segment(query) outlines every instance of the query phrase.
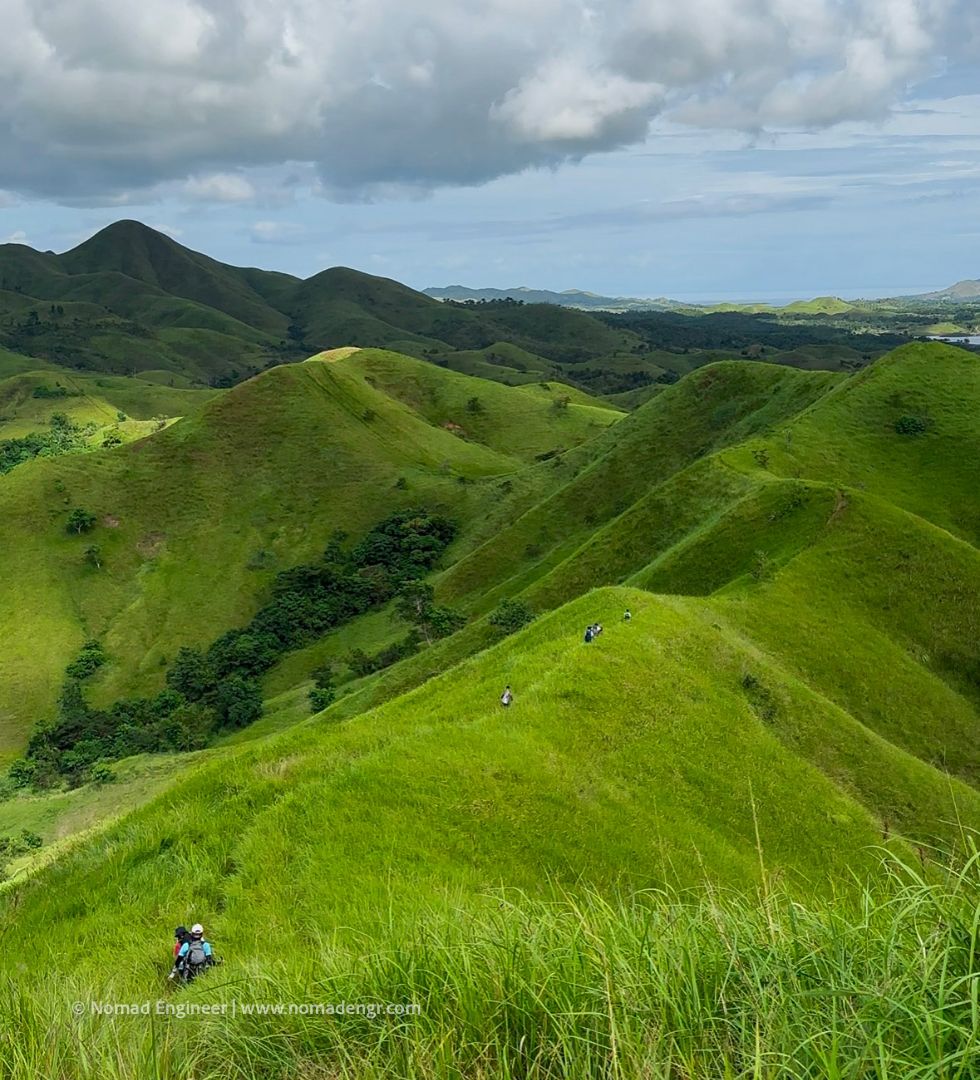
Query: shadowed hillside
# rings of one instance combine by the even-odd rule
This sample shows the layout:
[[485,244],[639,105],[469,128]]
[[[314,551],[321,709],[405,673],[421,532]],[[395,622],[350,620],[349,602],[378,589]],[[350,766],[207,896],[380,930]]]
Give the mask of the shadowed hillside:
[[276,364],[300,360],[311,353],[349,345],[388,349],[510,385],[557,379],[597,395],[622,395],[620,403],[633,406],[690,371],[720,359],[741,357],[798,367],[853,370],[903,339],[899,336],[829,327],[818,321],[841,312],[839,303],[812,302],[786,314],[792,325],[762,323],[747,315],[647,312],[603,317],[556,304],[501,301],[477,304],[443,303],[396,282],[344,267],[329,268],[305,280],[280,273],[224,265],[136,221],[116,221],[71,251],[58,255],[15,244],[0,245],[0,345],[12,354],[33,358],[33,369],[52,364],[69,370],[130,374],[159,370],[201,385],[227,387]]

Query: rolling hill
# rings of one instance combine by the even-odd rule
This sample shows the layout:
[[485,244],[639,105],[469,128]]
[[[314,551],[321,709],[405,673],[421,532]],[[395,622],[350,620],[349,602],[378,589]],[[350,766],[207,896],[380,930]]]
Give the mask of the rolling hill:
[[[909,1011],[936,997],[936,966],[916,967],[917,952],[940,941],[957,988],[970,976],[969,892],[901,923],[908,896],[882,875],[883,852],[915,868],[924,897],[980,829],[980,521],[976,485],[980,376],[975,355],[941,344],[902,347],[853,375],[727,361],[698,368],[625,416],[557,385],[506,387],[388,351],[344,349],[264,372],[128,447],[29,462],[0,478],[3,735],[8,754],[22,750],[31,720],[51,709],[64,666],[87,636],[100,636],[111,660],[90,685],[98,703],[162,685],[162,658],[248,620],[277,570],[310,560],[339,526],[355,541],[391,510],[422,506],[453,517],[459,530],[431,577],[436,599],[466,617],[460,629],[369,675],[355,671],[350,649],[381,650],[405,633],[397,608],[380,605],[285,658],[265,676],[266,717],[191,754],[137,758],[110,766],[112,780],[45,794],[9,788],[0,804],[0,834],[36,830],[45,847],[17,858],[0,902],[5,927],[33,945],[30,967],[5,949],[3,1015],[17,1017],[20,1040],[0,1040],[0,1067],[11,1075],[317,1076],[324,1075],[604,1076],[618,1052],[621,1075],[752,1075],[753,1059],[815,1077],[876,1047],[877,1078],[949,1060],[970,1076],[969,991],[948,989],[947,1036],[940,1049],[915,1042],[914,1025],[873,993],[886,974],[863,963],[888,954]],[[430,1017],[373,1027],[361,1018],[254,1020],[220,1011],[201,1022],[109,1023],[88,1011],[45,1034],[72,1001],[139,1001],[157,996],[170,925],[202,918],[226,959],[222,969],[181,995],[186,1002],[423,1001]],[[106,570],[84,566],[63,519],[72,505],[96,511]],[[323,661],[333,663],[338,699],[311,717],[307,694]],[[685,1021],[658,989],[688,976],[701,989]],[[504,600],[522,602],[537,618],[508,634],[495,619]],[[768,964],[785,953],[777,1024]],[[111,966],[101,956],[107,926],[123,926]],[[821,978],[805,974],[815,957],[847,957]],[[581,633],[597,620],[606,629],[589,645]]]
[[96,373],[133,376],[185,387],[228,387],[269,367],[301,360],[313,353],[349,345],[386,349],[510,385],[558,380],[596,395],[622,395],[629,406],[697,367],[725,358],[743,358],[797,366],[851,370],[904,340],[888,325],[846,324],[851,312],[843,302],[829,297],[756,316],[735,305],[729,313],[691,307],[674,310],[668,302],[652,301],[641,310],[606,311],[577,293],[585,309],[551,302],[557,294],[522,292],[519,301],[498,298],[478,303],[438,300],[393,281],[342,267],[328,268],[304,281],[286,274],[221,264],[136,221],[112,224],[67,253],[39,252],[20,244],[0,245],[0,375],[54,368],[65,374]]
[[559,365],[629,352],[637,340],[572,310],[563,315],[541,305],[523,311],[478,312],[444,305],[399,283],[344,268],[330,268],[306,280],[263,270],[228,266],[189,249],[136,221],[119,221],[65,254],[42,253],[18,244],[0,245],[0,343],[10,351],[69,369],[128,374],[158,369],[211,385],[228,385],[268,367],[324,349],[347,345],[389,348],[442,361],[451,367],[454,352],[491,347],[504,341],[543,358],[549,375],[559,376]]
[[[30,461],[1,478],[0,491],[5,540],[0,558],[0,619],[13,640],[0,662],[0,744],[9,752],[38,714],[51,709],[70,655],[90,636],[105,637],[117,659],[106,679],[106,694],[156,686],[162,678],[161,659],[179,644],[197,644],[246,619],[275,571],[305,560],[323,547],[334,528],[360,533],[388,509],[424,504],[451,510],[464,523],[480,517],[483,529],[496,518],[485,506],[494,478],[510,475],[537,456],[573,447],[620,418],[616,410],[570,401],[553,388],[510,388],[441,370],[421,362],[367,350],[333,363],[328,359],[276,368],[208,401],[173,426],[125,447]],[[90,509],[98,523],[85,538],[65,533],[65,518],[75,505]],[[105,561],[99,571],[86,564],[82,551],[94,540]],[[204,593],[211,599],[205,619],[193,598]],[[151,387],[163,395],[207,393]],[[530,486],[553,482],[549,470]]]

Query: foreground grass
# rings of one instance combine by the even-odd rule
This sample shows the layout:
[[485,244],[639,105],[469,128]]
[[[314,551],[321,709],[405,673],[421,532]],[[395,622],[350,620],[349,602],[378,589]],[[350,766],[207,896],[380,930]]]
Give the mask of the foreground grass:
[[[451,902],[420,912],[412,928],[398,922],[370,939],[311,932],[305,954],[278,955],[272,926],[266,960],[249,971],[226,965],[179,994],[165,995],[162,977],[149,983],[130,972],[107,972],[106,999],[148,1004],[152,1015],[98,1016],[87,1004],[97,988],[40,974],[27,986],[8,982],[0,992],[0,1023],[17,1038],[0,1038],[0,1073],[10,1077],[148,1077],[211,1080],[276,1077],[668,1078],[678,1080],[707,1077],[968,1080],[980,1069],[977,956],[980,925],[980,871],[976,852],[960,871],[936,882],[888,856],[887,873],[846,903],[825,900],[804,905],[764,885],[757,897],[711,890],[661,891],[608,898],[593,892],[537,901],[517,892],[488,896],[457,909]],[[245,1015],[241,1006],[256,1002],[323,1006],[355,1002],[418,1007],[415,1015]],[[224,1015],[157,1015],[157,999],[172,1006],[227,1004]],[[71,1016],[71,1001],[86,1002],[79,1017]]]

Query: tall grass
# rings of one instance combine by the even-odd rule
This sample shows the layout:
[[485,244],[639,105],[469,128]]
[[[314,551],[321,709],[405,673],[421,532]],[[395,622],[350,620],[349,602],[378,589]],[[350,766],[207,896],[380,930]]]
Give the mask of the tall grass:
[[[82,984],[60,984],[40,972],[2,987],[0,1011],[6,1034],[0,1041],[0,1075],[7,1077],[161,1077],[200,1080],[288,1077],[502,1078],[506,1080],[763,1078],[802,1080],[970,1080],[980,1074],[980,856],[975,852],[961,869],[936,882],[890,857],[885,877],[843,905],[826,900],[804,906],[776,888],[757,898],[710,889],[648,893],[610,899],[593,892],[544,902],[517,894],[488,897],[482,905],[422,919],[410,935],[394,928],[357,948],[341,947],[311,931],[307,955],[277,956],[273,935],[262,971],[246,971],[230,962],[169,1000],[187,1002],[412,1002],[421,1008],[415,1016],[260,1016],[71,1018],[70,1003],[91,995]],[[162,989],[129,980],[132,1000],[162,997]]]

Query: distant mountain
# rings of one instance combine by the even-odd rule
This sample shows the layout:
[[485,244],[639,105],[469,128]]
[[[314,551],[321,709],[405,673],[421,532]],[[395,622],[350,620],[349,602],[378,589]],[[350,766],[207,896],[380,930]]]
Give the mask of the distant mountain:
[[506,289],[485,288],[475,289],[460,285],[453,285],[442,288],[431,287],[424,290],[425,295],[440,300],[471,301],[496,301],[510,299],[536,304],[541,303],[588,310],[614,311],[648,310],[668,310],[691,306],[665,298],[610,297],[575,289],[559,292],[530,288],[524,286]]
[[919,300],[934,300],[956,302],[962,302],[980,299],[980,280],[966,278],[945,289],[920,295],[913,298]]
[[[118,373],[159,372],[188,378],[197,384],[228,385],[273,365],[339,346],[385,347],[456,368],[455,354],[484,351],[480,373],[507,383],[561,376],[557,365],[589,363],[640,344],[638,338],[613,329],[582,312],[535,304],[472,311],[448,306],[395,281],[340,267],[327,269],[305,280],[285,274],[227,265],[187,248],[137,221],[122,220],[111,225],[72,250],[59,255],[16,244],[0,245],[0,349],[77,371]],[[517,367],[500,360],[502,342],[517,348],[522,357]]]

